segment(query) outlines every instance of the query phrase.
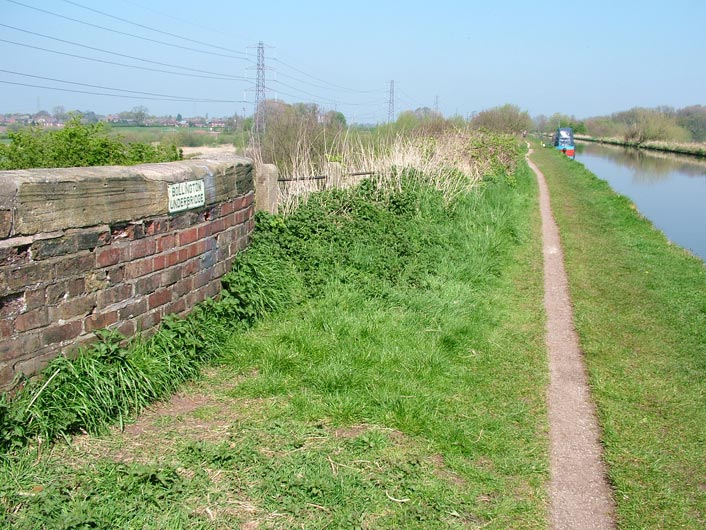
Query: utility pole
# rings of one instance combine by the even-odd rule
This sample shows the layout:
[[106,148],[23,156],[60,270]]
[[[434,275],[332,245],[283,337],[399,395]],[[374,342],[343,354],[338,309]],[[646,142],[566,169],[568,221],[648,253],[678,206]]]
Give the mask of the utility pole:
[[395,114],[394,103],[394,80],[391,80],[390,83],[389,95],[388,116],[388,123],[393,123]]
[[265,108],[264,110],[266,96],[265,75],[265,55],[264,50],[265,46],[263,41],[259,41],[257,48],[256,92],[255,103],[255,129],[257,138],[265,131]]
[[434,109],[435,113],[439,114],[439,97],[437,94],[435,97]]

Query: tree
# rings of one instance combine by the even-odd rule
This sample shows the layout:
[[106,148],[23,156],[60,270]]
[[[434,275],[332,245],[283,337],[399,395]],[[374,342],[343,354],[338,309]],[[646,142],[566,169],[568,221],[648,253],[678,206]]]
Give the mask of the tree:
[[324,115],[324,119],[326,123],[332,126],[342,128],[340,129],[346,128],[347,122],[344,114],[340,112],[336,111],[330,111]]
[[624,138],[626,142],[640,144],[647,141],[669,141],[686,142],[691,139],[691,133],[677,124],[676,117],[664,113],[657,109],[636,107],[629,110],[614,114],[612,118],[616,121],[624,124],[625,128]]
[[72,114],[72,118],[75,115],[79,115],[82,123],[87,124],[98,123],[99,119],[98,115],[92,111],[79,111]]
[[526,111],[521,111],[519,107],[509,104],[483,111],[477,114],[471,121],[471,125],[476,128],[482,128],[497,132],[518,134],[531,128],[532,124],[532,120]]
[[690,132],[693,141],[702,142],[706,142],[706,106],[698,105],[694,105],[678,110],[676,113],[677,124]]
[[149,111],[146,107],[142,106],[137,106],[132,109],[132,114],[134,119],[138,125],[143,125],[146,119],[149,115]]
[[176,117],[176,121],[179,122],[183,121],[183,117],[182,117],[181,113],[178,113]]
[[52,111],[54,118],[60,121],[64,121],[69,117],[68,114],[63,106],[55,106]]

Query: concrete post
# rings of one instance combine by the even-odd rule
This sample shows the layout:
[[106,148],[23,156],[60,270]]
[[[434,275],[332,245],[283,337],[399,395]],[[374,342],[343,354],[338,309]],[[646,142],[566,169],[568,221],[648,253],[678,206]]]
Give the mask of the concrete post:
[[274,164],[264,164],[256,166],[255,191],[255,205],[256,211],[265,211],[272,214],[276,214],[278,209],[279,187],[278,180],[279,176],[279,172],[277,168]]

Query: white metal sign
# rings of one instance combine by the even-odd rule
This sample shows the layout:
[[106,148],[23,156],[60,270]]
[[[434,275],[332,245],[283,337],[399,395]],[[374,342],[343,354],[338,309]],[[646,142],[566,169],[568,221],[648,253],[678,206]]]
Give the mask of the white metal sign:
[[173,184],[168,186],[168,198],[169,204],[168,209],[169,213],[185,210],[202,206],[205,204],[205,189],[204,180],[195,180],[193,181],[186,181]]

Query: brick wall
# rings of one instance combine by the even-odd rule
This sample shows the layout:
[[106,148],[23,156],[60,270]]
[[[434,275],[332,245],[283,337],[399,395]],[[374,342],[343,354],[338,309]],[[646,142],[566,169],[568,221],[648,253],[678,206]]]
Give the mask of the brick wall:
[[[165,314],[184,314],[207,297],[218,295],[221,276],[230,270],[235,254],[247,246],[253,226],[254,197],[252,164],[248,159],[234,158],[226,160],[195,160],[143,166],[0,171],[0,390],[7,390],[18,373],[33,374],[54,356],[75,350],[76,346],[94,340],[96,329],[114,328],[127,335],[155,328]],[[168,186],[185,181],[202,181],[205,205],[174,213],[169,213]]]

